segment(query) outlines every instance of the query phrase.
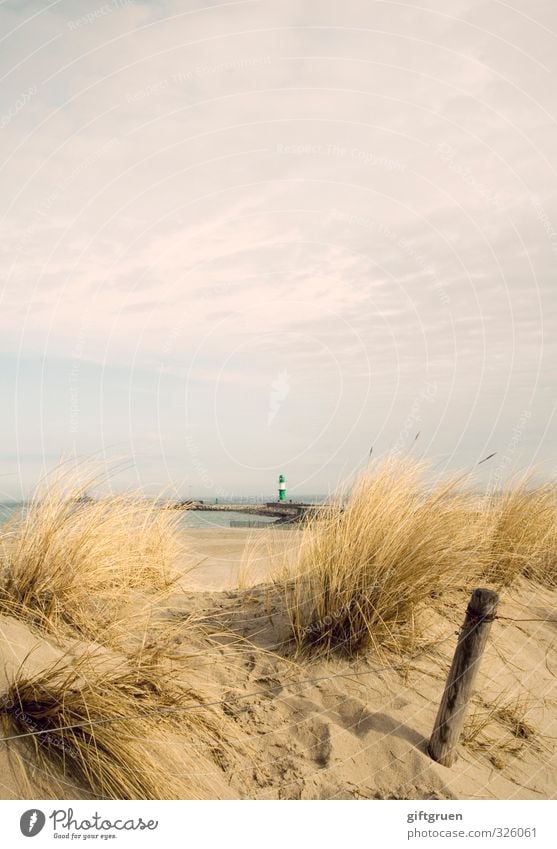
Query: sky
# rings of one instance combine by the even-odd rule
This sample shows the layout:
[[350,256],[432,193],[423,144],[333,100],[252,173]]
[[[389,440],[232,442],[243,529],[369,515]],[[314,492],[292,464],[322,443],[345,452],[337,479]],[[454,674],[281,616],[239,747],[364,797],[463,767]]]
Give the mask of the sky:
[[511,474],[536,466],[546,478],[556,472],[555,394],[557,363],[557,8],[552,0],[377,2],[373,0],[180,0],[44,0],[4,0],[0,4],[0,371],[3,390],[0,423],[0,498],[20,498],[60,462],[76,458],[117,465],[110,486],[187,497],[225,497],[274,493],[279,472],[286,474],[290,494],[324,493],[350,481],[372,457],[407,451],[431,461],[435,474],[474,469],[487,454],[498,453],[476,471],[480,481],[496,487]]

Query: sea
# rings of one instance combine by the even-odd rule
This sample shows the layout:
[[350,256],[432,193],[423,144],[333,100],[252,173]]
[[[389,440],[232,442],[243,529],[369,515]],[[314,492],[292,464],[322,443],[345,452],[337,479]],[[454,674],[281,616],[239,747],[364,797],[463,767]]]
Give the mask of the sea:
[[[221,511],[199,510],[191,511],[185,510],[180,515],[180,523],[183,528],[214,529],[236,527],[240,526],[239,523],[245,523],[245,526],[260,528],[271,525],[275,522],[275,518],[256,514],[222,510]],[[11,501],[0,503],[0,525],[16,512],[25,507],[25,502]],[[318,503],[325,500],[324,496],[310,495],[295,500],[305,503]],[[244,497],[233,502],[236,504],[241,503],[252,504],[259,503],[261,499],[251,499]],[[275,500],[269,496],[268,501]],[[220,504],[224,503],[219,499]]]

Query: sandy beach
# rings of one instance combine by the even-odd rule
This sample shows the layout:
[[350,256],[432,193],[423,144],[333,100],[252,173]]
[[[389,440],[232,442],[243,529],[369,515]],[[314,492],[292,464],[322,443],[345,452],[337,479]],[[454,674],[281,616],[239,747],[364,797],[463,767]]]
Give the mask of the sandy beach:
[[246,583],[256,583],[268,580],[275,566],[289,552],[295,556],[300,540],[300,531],[294,528],[280,528],[255,530],[237,528],[187,529],[187,545],[188,553],[183,562],[184,576],[182,584],[185,588],[203,591],[233,589]]
[[[398,463],[363,481],[344,510],[297,529],[183,528],[173,513],[123,499],[82,503],[64,495],[38,502],[4,531],[0,621],[0,793],[3,798],[430,799],[549,799],[557,793],[557,642],[557,592],[549,572],[554,544],[554,490],[521,491],[485,504],[481,512],[464,492],[440,510],[437,494],[409,490],[418,470]],[[454,765],[444,767],[428,754],[428,744],[471,591],[481,581],[499,585],[499,607],[472,691]]]
[[[425,750],[456,642],[456,634],[467,600],[463,595],[441,615],[432,614],[427,622],[430,643],[417,648],[416,655],[397,666],[360,660],[287,665],[271,654],[237,652],[232,676],[223,672],[224,664],[216,660],[215,677],[234,693],[230,710],[249,741],[255,768],[247,765],[251,759],[243,759],[233,779],[235,791],[243,798],[310,798],[471,799],[554,798],[557,785],[555,746],[557,728],[555,620],[543,625],[532,623],[499,624],[486,654],[466,730],[468,737],[456,765],[451,770],[433,762]],[[184,599],[185,608],[200,611],[254,642],[262,651],[276,652],[287,632],[265,592],[257,589],[246,595],[231,591]],[[517,617],[552,615],[557,599],[556,592],[541,596],[523,587],[527,605],[505,602],[501,614]],[[528,705],[523,727],[513,728],[513,708],[521,715],[521,705]],[[229,648],[222,650],[222,658],[230,664]]]
[[[463,593],[446,602],[442,615],[437,611],[426,618],[429,641],[417,650],[417,658],[403,662],[399,670],[367,662],[302,664],[287,668],[274,655],[254,653],[244,660],[235,659],[233,682],[215,668],[216,678],[235,687],[235,717],[255,748],[258,767],[250,774],[239,772],[236,787],[239,796],[264,798],[553,798],[557,790],[557,688],[554,672],[557,668],[557,616],[557,592],[543,592],[524,583],[513,593],[521,601],[506,600],[500,614],[516,619],[548,618],[547,623],[500,621],[488,647],[467,730],[470,735],[457,766],[450,770],[432,762],[425,751],[467,600]],[[272,592],[263,584],[286,549],[293,553],[300,540],[300,531],[217,530],[190,530],[192,544],[203,563],[186,576],[182,586],[199,591],[174,600],[177,605],[221,622],[266,652],[275,652],[287,635],[286,625],[273,615]],[[528,705],[526,728],[512,734],[512,716],[505,716],[505,706]],[[235,589],[246,551],[252,555],[251,590]],[[260,692],[245,705],[242,698],[255,691]],[[490,717],[490,704],[497,706]]]
[[[210,798],[293,799],[356,799],[360,798],[417,799],[553,799],[557,785],[557,691],[554,672],[557,667],[556,622],[499,624],[486,653],[467,729],[470,735],[454,768],[448,769],[431,761],[426,749],[466,601],[464,596],[455,598],[442,615],[430,614],[427,642],[418,648],[415,656],[399,664],[375,664],[371,661],[291,663],[279,657],[288,633],[270,589],[258,586],[250,590],[215,589],[213,584],[233,583],[247,533],[234,532],[232,546],[227,531],[217,531],[218,541],[196,534],[199,551],[214,558],[215,572],[202,591],[203,573],[196,575],[196,592],[178,590],[161,616],[180,623],[193,614],[217,632],[226,632],[204,657],[194,662],[208,701],[220,698],[237,731],[225,776],[204,764],[211,778],[202,794]],[[64,655],[59,646],[37,638],[27,627],[2,616],[0,623],[3,681],[24,662],[35,674]],[[14,766],[13,752],[21,742],[2,747],[0,789],[2,799],[45,794],[70,798],[89,797],[91,792],[60,777],[59,784],[46,783],[26,756],[26,780]],[[557,593],[538,594],[524,585],[519,606],[508,599],[502,613],[515,617],[551,615],[557,606]],[[178,637],[173,650],[187,659],[191,648],[189,639]],[[527,706],[523,727],[513,729],[512,709]]]

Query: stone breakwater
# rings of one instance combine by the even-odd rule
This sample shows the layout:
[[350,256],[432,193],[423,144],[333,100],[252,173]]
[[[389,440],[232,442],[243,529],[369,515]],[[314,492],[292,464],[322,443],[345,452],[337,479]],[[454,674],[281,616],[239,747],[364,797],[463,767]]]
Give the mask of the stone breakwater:
[[170,505],[174,509],[193,510],[223,512],[234,512],[264,516],[276,518],[278,522],[293,522],[301,520],[305,515],[309,505],[298,503],[286,503],[272,502],[256,504],[252,503],[235,503],[209,504],[198,501],[185,501]]

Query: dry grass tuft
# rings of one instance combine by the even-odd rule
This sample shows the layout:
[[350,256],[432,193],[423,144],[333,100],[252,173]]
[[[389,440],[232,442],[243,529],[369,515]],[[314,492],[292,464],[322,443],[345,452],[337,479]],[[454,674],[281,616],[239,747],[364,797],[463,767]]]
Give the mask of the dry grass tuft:
[[345,505],[339,504],[310,521],[304,530],[297,562],[280,572],[276,581],[285,588],[286,601],[297,649],[344,652],[349,655],[368,648],[400,650],[409,646],[416,635],[416,615],[426,598],[446,597],[457,587],[470,591],[479,581],[499,587],[508,585],[520,575],[554,587],[557,582],[557,489],[553,483],[533,488],[526,479],[513,483],[501,494],[483,498],[469,494],[458,479],[428,485],[425,479],[426,465],[402,458],[389,458],[359,480]]
[[16,520],[10,523],[2,537],[0,551],[0,612],[23,619],[48,632],[77,633],[80,637],[109,642],[113,632],[129,629],[133,617],[125,607],[143,591],[163,593],[170,588],[174,579],[173,566],[181,552],[181,538],[177,527],[178,515],[136,498],[109,497],[96,501],[83,500],[83,488],[71,489],[59,481],[35,498]]
[[527,746],[539,749],[538,737],[534,727],[526,720],[530,709],[526,698],[521,696],[506,702],[502,696],[490,704],[484,702],[474,710],[466,722],[462,737],[462,743],[471,751],[485,755],[496,768],[501,769],[506,765],[506,758],[518,756]]
[[457,480],[439,483],[426,490],[424,483],[425,466],[403,459],[391,458],[359,481],[345,506],[338,504],[331,514],[324,512],[304,529],[298,562],[277,578],[285,586],[286,602],[298,648],[342,652],[349,655],[367,648],[400,650],[416,636],[416,615],[419,605],[427,598],[448,589],[477,571],[485,552],[482,531],[485,519],[472,509],[470,496],[457,492]]
[[509,586],[520,574],[548,586],[555,586],[557,582],[557,489],[553,483],[540,486],[531,486],[528,477],[513,483],[499,496],[492,497],[485,508],[490,517],[490,558],[485,574],[486,579],[497,586]]
[[51,635],[65,653],[45,670],[30,670],[27,656],[16,673],[6,673],[7,682],[0,698],[0,725],[17,775],[25,774],[29,781],[43,774],[53,787],[69,787],[85,796],[109,798],[212,798],[230,795],[223,769],[237,756],[238,729],[217,705],[210,704],[219,694],[208,697],[208,670],[215,662],[211,639],[194,615],[177,624],[161,603],[176,580],[175,568],[183,552],[180,512],[162,509],[139,498],[108,497],[95,501],[83,497],[85,487],[70,487],[60,478],[3,528],[0,543],[0,613],[16,618],[28,628],[31,644],[37,647],[36,630]]
[[81,788],[85,794],[111,799],[134,799],[199,798],[213,795],[212,785],[222,780],[222,770],[234,732],[232,724],[206,704],[195,690],[178,686],[170,672],[144,654],[137,663],[92,654],[80,657],[71,667],[58,663],[42,674],[29,679],[20,672],[0,703],[0,714],[4,736],[25,735],[16,742],[24,745],[26,757],[55,782],[63,777]]

